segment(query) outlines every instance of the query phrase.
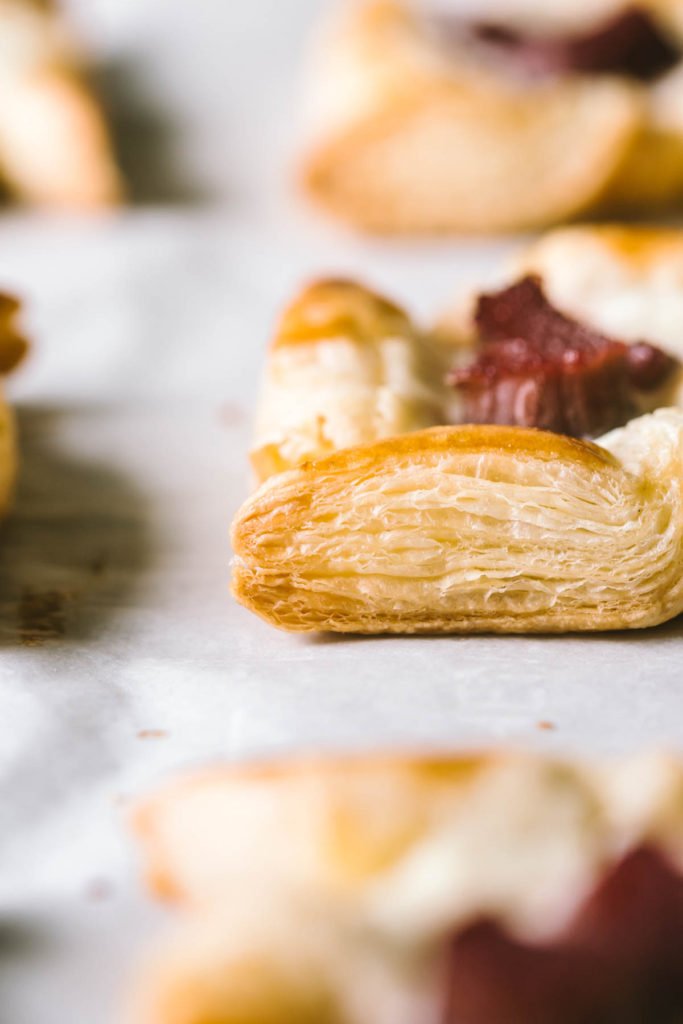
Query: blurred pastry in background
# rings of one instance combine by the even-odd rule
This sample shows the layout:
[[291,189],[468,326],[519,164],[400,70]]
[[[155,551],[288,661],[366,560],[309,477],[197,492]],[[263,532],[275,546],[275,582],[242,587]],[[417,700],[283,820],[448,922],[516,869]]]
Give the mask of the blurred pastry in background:
[[500,752],[483,756],[330,758],[243,768],[225,766],[173,783],[140,806],[136,821],[149,877],[157,894],[178,906],[178,929],[149,956],[136,988],[128,1024],[321,1024],[588,1024],[670,1024],[683,1018],[683,772],[677,759],[656,755],[591,763]]
[[477,4],[461,0],[357,0],[343,5],[320,35],[310,74],[306,122],[309,136],[303,171],[307,191],[327,209],[360,228],[381,232],[506,231],[547,225],[589,212],[664,209],[683,201],[683,4],[678,0],[598,0],[594,3],[549,4],[543,0],[494,0]]
[[13,197],[22,202],[49,207],[95,208],[108,206],[121,200],[122,188],[102,112],[84,77],[61,13],[51,0],[0,0],[0,177],[0,182]]

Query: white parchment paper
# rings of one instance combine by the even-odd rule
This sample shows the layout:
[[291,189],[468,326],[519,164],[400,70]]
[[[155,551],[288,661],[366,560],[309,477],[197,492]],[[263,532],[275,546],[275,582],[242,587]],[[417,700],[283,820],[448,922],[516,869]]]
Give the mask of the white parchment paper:
[[0,1024],[92,1024],[115,1021],[125,975],[162,914],[145,903],[125,822],[126,801],[173,773],[211,760],[306,750],[477,745],[501,742],[595,753],[683,742],[683,623],[643,633],[565,638],[307,639],[276,633],[232,603],[228,594],[228,524],[247,487],[245,454],[262,352],[278,307],[304,278],[326,272],[359,275],[398,298],[424,318],[437,312],[468,283],[490,280],[513,243],[495,241],[402,245],[363,242],[315,221],[286,196],[285,151],[296,55],[315,2],[109,4],[100,0],[87,9],[75,3],[108,60],[135,60],[148,89],[177,113],[176,146],[212,193],[210,203],[139,209],[98,220],[10,214],[0,222],[0,285],[23,294],[35,352],[12,384],[21,430],[22,470],[14,514],[0,533]]

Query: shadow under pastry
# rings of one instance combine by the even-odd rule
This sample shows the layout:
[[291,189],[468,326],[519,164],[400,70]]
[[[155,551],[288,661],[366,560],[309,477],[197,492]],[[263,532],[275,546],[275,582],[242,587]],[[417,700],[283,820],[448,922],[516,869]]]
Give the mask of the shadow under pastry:
[[43,927],[30,917],[2,915],[0,919],[0,1002],[2,998],[2,992],[4,987],[18,968],[49,951],[51,939]]
[[180,139],[180,126],[155,98],[140,71],[138,61],[129,57],[102,64],[90,71],[90,77],[107,117],[117,161],[121,169],[129,201],[134,204],[199,205],[208,198],[197,182],[191,181],[187,168],[182,166]]
[[[78,643],[105,630],[112,617],[130,605],[151,557],[145,498],[129,478],[105,463],[87,462],[66,452],[58,439],[69,418],[80,414],[55,408],[25,407],[17,409],[20,454],[18,485],[10,516],[0,529],[0,646],[40,647],[55,643]],[[88,414],[82,417],[86,430]]]

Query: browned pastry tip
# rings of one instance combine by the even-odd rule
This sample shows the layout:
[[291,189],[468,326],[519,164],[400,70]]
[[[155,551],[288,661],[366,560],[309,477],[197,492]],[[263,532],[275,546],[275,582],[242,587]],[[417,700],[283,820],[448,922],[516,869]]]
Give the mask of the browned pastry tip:
[[440,372],[426,339],[397,305],[372,290],[354,282],[342,280],[320,280],[305,288],[284,313],[266,357],[264,383],[258,411],[255,443],[249,457],[259,480],[334,450],[443,421],[439,405]]
[[[606,467],[619,465],[613,456],[596,443],[551,432],[505,425],[466,424],[457,426],[440,426],[398,435],[379,441],[341,449],[323,459],[301,463],[296,471],[300,482],[343,473],[360,476],[369,470],[390,466],[420,456],[437,461],[444,457],[475,456],[479,453],[512,456],[516,459],[534,458],[546,461],[567,460],[584,468],[604,471]],[[268,486],[258,491],[268,503]],[[237,532],[234,539],[239,540],[241,534]]]
[[[536,256],[544,256],[546,251],[560,243],[584,240],[586,244],[599,246],[619,259],[637,273],[673,258],[677,266],[683,261],[683,233],[679,227],[657,225],[649,223],[631,224],[616,222],[594,224],[579,224],[544,233],[527,248],[523,255],[523,264],[533,266]],[[540,263],[538,272],[543,276],[547,269]]]
[[306,286],[288,306],[282,316],[272,343],[273,347],[326,338],[347,337],[361,342],[370,341],[396,333],[401,334],[411,330],[409,318],[401,308],[380,294],[350,279],[334,279],[330,278],[315,281]]

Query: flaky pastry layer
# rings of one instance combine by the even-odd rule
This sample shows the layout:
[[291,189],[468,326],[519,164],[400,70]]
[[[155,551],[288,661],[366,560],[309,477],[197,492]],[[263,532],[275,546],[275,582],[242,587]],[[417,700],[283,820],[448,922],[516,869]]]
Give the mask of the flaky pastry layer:
[[655,625],[683,611],[683,413],[661,409],[603,437],[596,445],[527,429],[478,426],[436,428],[350,449],[271,478],[243,506],[233,523],[233,592],[239,601],[272,624],[284,629],[377,632],[513,632],[602,630]]
[[[350,281],[320,281],[304,290],[286,311],[269,351],[252,462],[262,486],[238,512],[233,524],[233,595],[271,624],[293,631],[327,630],[357,632],[554,632],[644,627],[665,621],[681,612],[681,447],[683,414],[673,409],[643,416],[592,445],[521,428],[437,426],[460,419],[457,392],[444,385],[446,369],[473,344],[471,303],[443,322],[439,344],[426,338],[394,304]],[[648,340],[680,358],[683,354],[683,246],[680,233],[606,227],[599,229],[568,229],[547,236],[523,256],[516,271],[540,273],[553,302],[588,325],[627,341]],[[680,370],[657,390],[639,394],[644,412],[682,399]]]

